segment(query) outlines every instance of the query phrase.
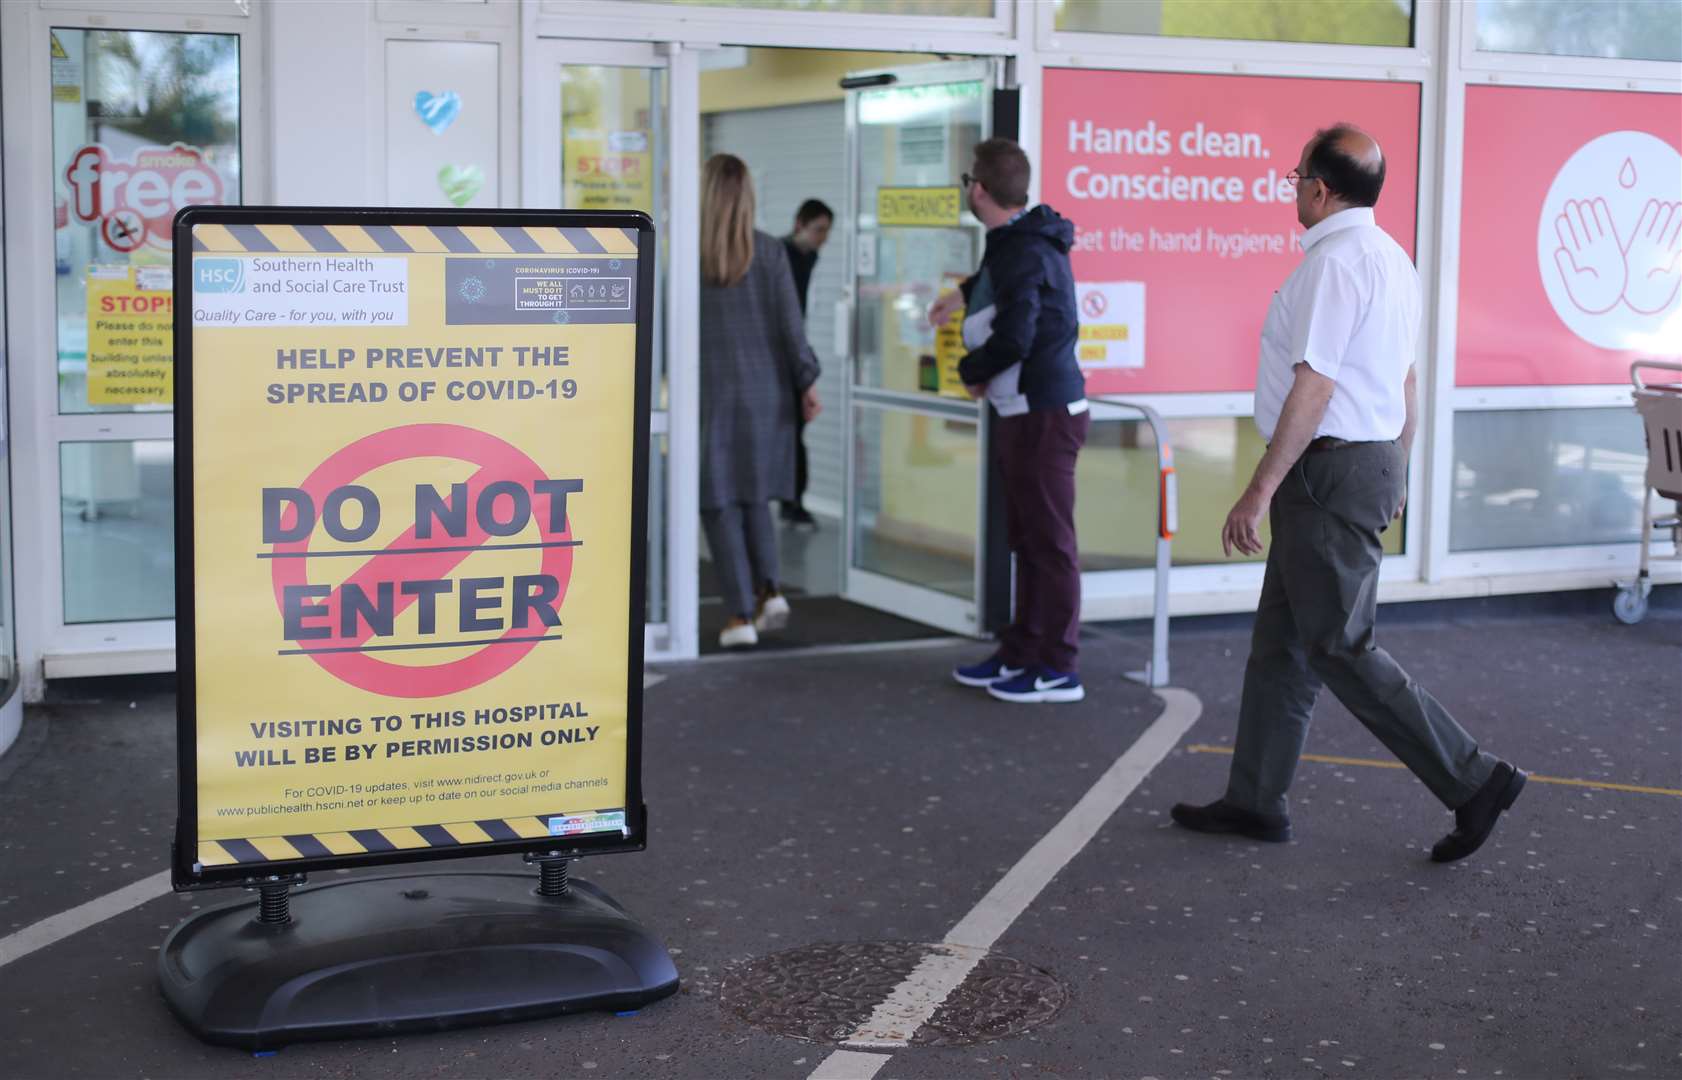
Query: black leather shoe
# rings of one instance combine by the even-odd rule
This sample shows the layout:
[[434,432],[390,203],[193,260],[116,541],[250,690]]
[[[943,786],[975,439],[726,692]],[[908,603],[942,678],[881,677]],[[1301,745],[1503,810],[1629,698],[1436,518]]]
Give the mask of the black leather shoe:
[[1281,815],[1264,815],[1247,811],[1220,800],[1205,806],[1196,806],[1182,803],[1172,806],[1171,817],[1175,823],[1187,829],[1212,834],[1236,834],[1255,840],[1272,843],[1288,842],[1292,835],[1289,819]]
[[1431,852],[1431,860],[1442,863],[1452,862],[1472,854],[1482,846],[1491,833],[1501,813],[1512,806],[1527,781],[1527,774],[1502,761],[1496,767],[1491,777],[1466,805],[1455,812],[1456,828],[1435,844]]

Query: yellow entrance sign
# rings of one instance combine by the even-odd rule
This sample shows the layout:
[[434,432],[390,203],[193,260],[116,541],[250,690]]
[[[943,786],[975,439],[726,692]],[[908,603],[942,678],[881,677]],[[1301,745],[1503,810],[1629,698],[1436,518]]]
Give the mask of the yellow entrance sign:
[[938,374],[938,392],[941,396],[968,398],[968,393],[958,371],[958,365],[967,352],[962,339],[963,309],[959,309],[949,320],[936,329],[936,362]]
[[962,205],[961,189],[955,186],[926,188],[914,187],[881,187],[877,189],[877,224],[884,227],[895,226],[938,227],[959,225]]
[[87,310],[87,398],[90,403],[104,405],[166,404],[172,401],[173,355],[173,296],[170,266],[93,266],[89,268],[86,284]]
[[190,370],[190,525],[194,600],[181,651],[191,654],[193,715],[185,719],[183,823],[197,830],[178,877],[313,860],[382,861],[517,842],[624,848],[639,844],[642,817],[638,769],[642,548],[633,526],[643,498],[647,378],[638,340],[647,316],[646,217],[578,215],[592,227],[530,225],[531,216],[381,212],[392,221],[223,222],[265,211],[199,208],[207,223],[177,225],[177,252],[191,251],[191,344],[181,363]]

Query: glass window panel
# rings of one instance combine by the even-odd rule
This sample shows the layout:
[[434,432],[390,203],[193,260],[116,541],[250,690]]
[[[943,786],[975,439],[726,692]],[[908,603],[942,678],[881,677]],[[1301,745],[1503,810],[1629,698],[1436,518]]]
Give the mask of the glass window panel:
[[[1083,572],[1154,567],[1158,497],[1156,450],[1149,425],[1142,421],[1105,420],[1094,423],[1077,463],[1077,533]],[[1265,557],[1224,556],[1219,535],[1228,513],[1249,482],[1266,448],[1251,418],[1223,417],[1169,420],[1165,423],[1174,455],[1178,492],[1178,529],[1172,548],[1174,566],[1264,561]],[[1404,529],[1394,523],[1383,535],[1386,555],[1402,553]],[[1266,518],[1261,528],[1264,542],[1270,538]]]
[[1409,47],[1412,43],[1414,0],[1056,0],[1056,29],[1063,31],[1114,33],[1177,37]]
[[175,211],[186,205],[241,202],[239,63],[238,35],[52,29],[53,69],[52,113],[59,408],[64,413],[169,409],[173,389],[169,309],[170,227]]
[[1478,0],[1476,11],[1476,48],[1492,52],[1668,61],[1682,61],[1682,4],[1672,0]]
[[64,608],[65,623],[77,623],[174,618],[173,476],[174,450],[171,440],[65,442],[60,445]]
[[[667,284],[667,201],[669,189],[666,147],[667,87],[662,69],[592,65],[563,65],[560,70],[562,207],[569,209],[610,210],[642,210],[654,219],[658,247],[655,286],[652,366],[652,407],[658,414],[669,406],[664,364]],[[667,616],[667,438],[655,435],[650,460],[647,622],[663,623]]]
[[[1646,454],[1642,423],[1632,408],[1458,412],[1454,419],[1454,499],[1450,522],[1450,550],[1466,551],[1639,541],[1642,500],[1645,493]],[[1672,503],[1655,498],[1655,517],[1676,513]]]
[[849,14],[989,18],[994,15],[994,0],[639,0],[676,6],[734,8],[821,13],[845,13]]
[[666,148],[666,83],[662,69],[564,64],[560,75],[562,127],[561,138],[562,206],[567,209],[612,210],[642,210],[654,220],[658,250],[656,271],[652,385],[655,410],[667,407],[664,358],[667,279],[667,222],[669,182]]
[[936,334],[925,319],[928,303],[974,271],[979,258],[983,230],[965,208],[955,215],[958,224],[881,226],[877,220],[879,193],[883,188],[945,188],[963,205],[958,178],[972,165],[974,147],[981,141],[989,99],[983,82],[967,81],[866,90],[858,101],[859,182],[855,221],[859,222],[858,301],[855,380],[862,385],[908,392],[938,391]]
[[978,477],[981,469],[977,423],[892,410],[857,408],[854,449],[856,476],[853,565],[857,568],[971,600],[975,592],[976,524],[979,519]]

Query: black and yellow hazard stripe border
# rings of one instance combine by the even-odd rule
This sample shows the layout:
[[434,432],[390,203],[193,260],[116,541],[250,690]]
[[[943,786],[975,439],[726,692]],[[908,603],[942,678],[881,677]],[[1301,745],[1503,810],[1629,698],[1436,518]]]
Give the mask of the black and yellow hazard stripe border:
[[464,225],[300,223],[207,223],[192,226],[192,250],[196,253],[219,254],[461,254],[635,257],[638,243],[635,230],[612,227],[551,227],[512,225]]
[[[628,825],[630,818],[619,808],[600,810],[575,810],[542,815],[446,822],[435,824],[199,841],[196,862],[205,868],[290,862],[346,856],[373,855],[430,849],[446,849],[529,840],[567,841],[590,834],[552,834],[550,820],[619,814]],[[603,831],[622,838],[625,829]]]

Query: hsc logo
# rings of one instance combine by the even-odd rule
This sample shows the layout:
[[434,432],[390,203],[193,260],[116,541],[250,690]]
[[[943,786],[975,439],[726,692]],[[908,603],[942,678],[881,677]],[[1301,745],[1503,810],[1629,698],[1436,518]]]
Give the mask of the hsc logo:
[[193,265],[193,285],[195,293],[236,293],[244,291],[244,260],[235,258],[195,258]]

